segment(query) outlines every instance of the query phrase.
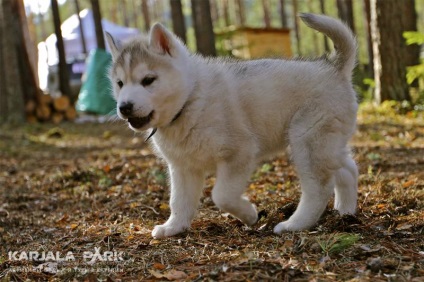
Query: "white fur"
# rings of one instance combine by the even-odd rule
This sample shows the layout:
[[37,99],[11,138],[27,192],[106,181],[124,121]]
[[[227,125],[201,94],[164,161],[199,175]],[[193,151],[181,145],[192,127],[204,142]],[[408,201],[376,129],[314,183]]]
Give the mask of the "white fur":
[[[183,44],[162,26],[158,24],[153,27],[149,41],[139,38],[139,44],[144,44],[151,54],[137,68],[129,69],[119,64],[120,51],[116,46],[112,48],[116,71],[112,71],[112,83],[118,78],[126,82],[121,90],[115,87],[115,95],[118,105],[130,101],[134,102],[137,109],[136,116],[146,116],[151,110],[155,110],[154,117],[148,125],[134,130],[143,131],[149,128],[159,128],[152,139],[157,152],[168,163],[171,180],[171,215],[167,222],[154,228],[152,235],[157,238],[175,235],[189,228],[202,194],[204,179],[207,174],[216,173],[217,179],[211,198],[220,209],[233,215],[250,226],[257,221],[257,209],[243,195],[250,176],[258,163],[290,145],[293,160],[300,178],[302,194],[298,208],[288,220],[275,226],[274,232],[279,234],[285,231],[303,230],[312,227],[318,220],[335,190],[335,208],[342,214],[356,212],[358,168],[350,155],[347,143],[355,129],[357,106],[356,95],[351,84],[351,74],[355,61],[356,46],[352,34],[340,21],[324,16],[301,14],[302,19],[310,26],[326,34],[334,41],[338,51],[327,60],[306,61],[298,60],[258,60],[243,62],[209,59],[189,54]],[[159,77],[150,87],[141,87],[138,82],[150,71]],[[109,35],[108,44],[116,45]],[[174,122],[173,119],[182,108],[181,114]]]

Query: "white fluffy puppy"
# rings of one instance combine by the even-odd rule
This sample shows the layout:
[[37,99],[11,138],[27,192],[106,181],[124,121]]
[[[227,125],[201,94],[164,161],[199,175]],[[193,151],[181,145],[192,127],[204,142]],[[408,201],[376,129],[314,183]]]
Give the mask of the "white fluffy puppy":
[[140,132],[150,129],[156,151],[168,163],[171,182],[170,217],[165,223],[154,228],[152,235],[157,238],[175,235],[189,228],[196,213],[206,174],[216,173],[216,182],[212,192],[212,199],[220,209],[233,215],[249,226],[254,224],[258,218],[256,209],[243,194],[250,176],[258,163],[290,145],[293,160],[299,175],[302,193],[299,205],[291,218],[275,226],[274,232],[279,234],[285,231],[303,230],[311,227],[318,221],[330,198],[335,193],[335,208],[342,214],[355,213],[357,198],[357,168],[346,144],[355,130],[357,107],[357,99],[351,83],[351,74],[355,65],[356,45],[354,37],[349,29],[338,20],[321,15],[300,14],[306,24],[332,38],[336,50],[328,57],[312,61],[267,59],[262,60],[240,61],[206,58],[191,54],[179,40],[161,24],[154,25],[148,38],[139,37],[121,46],[108,34],[107,39],[112,52],[113,60],[111,75],[119,116],[128,121],[130,128]]

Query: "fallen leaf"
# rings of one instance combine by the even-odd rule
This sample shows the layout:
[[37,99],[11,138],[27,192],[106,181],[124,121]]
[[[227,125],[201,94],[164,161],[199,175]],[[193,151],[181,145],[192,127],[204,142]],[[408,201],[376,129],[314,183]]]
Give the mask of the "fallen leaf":
[[111,168],[110,167],[109,165],[105,165],[103,168],[103,170],[105,173],[109,173]]
[[164,277],[164,275],[159,272],[150,269],[149,271],[151,275],[152,275],[156,278],[160,278],[159,279]]
[[162,203],[159,208],[162,210],[166,210],[169,209],[169,205],[165,203]]
[[164,270],[166,267],[166,266],[160,263],[154,263],[153,266],[153,268],[160,270]]
[[408,188],[414,185],[416,182],[415,180],[412,180],[408,181],[404,183],[403,183],[402,187],[404,188]]
[[175,270],[171,270],[164,274],[164,277],[168,279],[168,280],[172,280],[185,279],[187,276],[187,274],[182,271]]

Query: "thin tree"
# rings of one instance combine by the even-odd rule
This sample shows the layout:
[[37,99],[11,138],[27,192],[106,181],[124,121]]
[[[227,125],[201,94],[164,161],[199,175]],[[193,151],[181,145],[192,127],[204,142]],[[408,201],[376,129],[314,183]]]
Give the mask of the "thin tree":
[[396,100],[400,101],[405,100],[411,101],[411,97],[406,79],[406,55],[407,49],[403,37],[404,26],[401,20],[396,21],[393,19],[401,19],[404,15],[402,13],[405,1],[391,0],[371,0],[370,4],[371,16],[371,26],[373,46],[374,62],[375,96],[375,100],[380,103],[386,100]]
[[343,20],[350,28],[354,33],[355,31],[354,21],[353,10],[353,5],[352,0],[337,0],[338,14],[339,18]]
[[224,18],[225,26],[230,26],[231,24],[229,9],[229,4],[228,0],[222,0],[222,6],[223,14]]
[[75,11],[78,19],[79,25],[80,36],[82,49],[84,54],[86,55],[88,53],[87,50],[85,38],[85,34],[84,29],[81,18],[79,14],[80,13],[80,9],[79,0],[74,0]]
[[120,9],[122,13],[123,23],[124,26],[128,27],[129,25],[129,20],[127,8],[127,2],[126,0],[122,0],[118,2],[120,3]]
[[101,21],[102,17],[101,16],[101,12],[99,2],[98,0],[90,0],[91,2],[92,9],[93,13],[93,17],[95,28],[97,47],[104,50],[106,49],[103,32],[102,22]]
[[57,0],[51,0],[51,5],[53,17],[54,27],[56,38],[56,45],[58,50],[59,62],[59,84],[60,90],[62,94],[67,96],[71,95],[71,91],[69,81],[69,74],[66,61],[66,57],[63,39],[61,31],[61,23],[58,5]]
[[191,0],[192,8],[192,13],[196,39],[197,51],[203,55],[214,56],[216,55],[215,40],[212,22],[210,7],[209,1],[199,0]]
[[142,0],[142,5],[141,5],[144,22],[144,27],[146,32],[150,30],[151,25],[150,20],[149,5],[148,0]]
[[279,1],[280,5],[280,13],[282,28],[288,28],[287,14],[286,9],[285,2],[287,1],[283,0],[281,0]]
[[181,0],[170,0],[171,12],[172,21],[173,25],[173,30],[176,35],[185,43],[186,41],[186,31],[185,20],[183,12]]
[[[324,48],[326,52],[329,52],[330,48],[329,47],[328,38],[325,36],[323,36],[324,44]],[[324,0],[320,0],[320,10],[322,14],[326,14],[326,12]]]
[[366,32],[367,43],[368,63],[368,72],[370,77],[374,77],[374,64],[373,47],[371,35],[371,23],[370,25],[371,20],[370,1],[371,0],[363,0],[363,11],[365,16],[364,19],[364,24]]
[[132,16],[133,26],[137,28],[138,26],[138,9],[136,0],[132,0],[132,7],[133,11]]
[[300,35],[299,20],[297,16],[298,12],[298,0],[292,0],[293,8],[294,22],[294,26],[296,41],[297,54],[300,55],[301,55],[301,46]]
[[271,18],[270,13],[269,0],[262,0],[262,4],[264,16],[264,23],[266,28],[270,28],[271,26]]
[[236,0],[236,4],[237,20],[237,24],[240,26],[244,26],[245,24],[246,19],[245,12],[245,8],[244,1],[242,0]]

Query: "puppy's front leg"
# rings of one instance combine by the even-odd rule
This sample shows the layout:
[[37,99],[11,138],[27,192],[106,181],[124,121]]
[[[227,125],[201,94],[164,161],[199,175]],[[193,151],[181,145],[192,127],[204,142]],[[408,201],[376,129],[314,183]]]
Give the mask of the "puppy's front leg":
[[156,238],[162,238],[175,235],[188,229],[196,213],[204,182],[204,173],[193,169],[181,168],[170,165],[169,169],[171,177],[171,194],[170,201],[171,215],[165,224],[156,226],[152,232],[152,236]]
[[212,198],[215,204],[222,210],[231,214],[239,219],[244,223],[248,225],[253,225],[257,220],[257,212],[255,207],[247,198],[243,196],[253,165],[253,162],[244,157],[241,161],[225,162],[218,164],[217,171],[217,180],[212,192]]

